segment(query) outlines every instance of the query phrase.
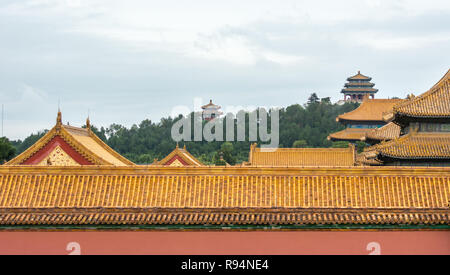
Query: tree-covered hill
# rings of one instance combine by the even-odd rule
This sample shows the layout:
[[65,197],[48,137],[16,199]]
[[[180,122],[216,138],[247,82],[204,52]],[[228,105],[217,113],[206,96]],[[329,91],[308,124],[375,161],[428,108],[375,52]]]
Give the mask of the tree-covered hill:
[[[332,104],[329,98],[320,98],[313,94],[305,105],[296,104],[280,110],[280,147],[332,147],[333,143],[326,139],[329,134],[343,129],[344,127],[336,122],[335,118],[342,113],[348,112],[358,107],[358,103],[347,103],[343,105]],[[139,164],[148,164],[153,162],[155,158],[161,159],[171,152],[176,147],[176,142],[172,140],[171,135],[172,126],[179,118],[170,118],[163,118],[157,123],[147,119],[142,121],[139,125],[134,125],[129,128],[117,124],[113,124],[106,128],[102,127],[98,128],[92,127],[94,132],[111,147],[132,161]],[[228,163],[233,164],[247,161],[251,142],[204,142],[186,142],[187,149],[206,164],[221,164],[221,155]],[[16,149],[16,154],[20,154],[46,133],[45,131],[28,136],[24,141],[15,141],[11,142]],[[337,146],[347,146],[347,144],[333,144]],[[226,127],[223,133],[226,137]],[[182,141],[181,146],[185,145]]]

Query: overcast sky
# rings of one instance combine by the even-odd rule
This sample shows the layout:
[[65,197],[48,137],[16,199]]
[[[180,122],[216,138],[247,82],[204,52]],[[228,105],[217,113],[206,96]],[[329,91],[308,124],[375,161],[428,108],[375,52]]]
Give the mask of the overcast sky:
[[342,98],[340,92],[347,78],[360,70],[363,74],[371,76],[379,91],[376,98],[405,97],[407,93],[421,94],[437,82],[450,67],[450,0],[351,0],[347,1],[255,0],[30,0],[0,0],[0,103],[5,105],[4,134],[11,139],[25,138],[30,133],[54,126],[59,100],[64,120],[81,127],[90,110],[92,124],[99,126],[109,126],[112,122],[130,126],[148,118],[158,122],[161,117],[170,115],[174,106],[185,105],[192,107],[194,98],[199,97],[206,103],[210,98],[222,106],[286,106],[296,103],[304,103],[313,91],[321,97],[332,97],[334,102]]

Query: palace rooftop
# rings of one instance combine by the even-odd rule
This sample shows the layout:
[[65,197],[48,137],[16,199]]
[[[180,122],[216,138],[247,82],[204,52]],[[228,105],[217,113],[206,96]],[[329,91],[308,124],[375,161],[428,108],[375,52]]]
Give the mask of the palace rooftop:
[[333,167],[342,166],[353,166],[355,163],[356,150],[354,146],[350,146],[347,148],[287,148],[269,149],[257,148],[255,143],[251,148],[249,159],[249,165],[261,167],[305,167],[310,166],[314,167],[325,166]]
[[125,166],[134,164],[119,154],[107,145],[91,131],[89,118],[86,122],[87,128],[80,128],[62,124],[62,117],[61,112],[58,112],[57,121],[56,125],[38,141],[18,156],[5,164],[8,165],[23,165],[64,166],[91,165],[104,165]]
[[401,127],[398,125],[392,122],[391,122],[380,128],[369,130],[366,134],[361,140],[361,141],[365,141],[369,143],[377,143],[383,141],[387,141],[395,139],[399,137],[400,137],[401,131]]
[[338,116],[336,122],[347,123],[355,121],[360,122],[384,122],[383,113],[390,111],[397,104],[403,101],[402,99],[370,99],[366,98],[361,104],[358,108],[352,111]]
[[157,161],[152,165],[170,166],[174,167],[193,166],[203,166],[205,165],[187,151],[186,147],[182,148],[184,149],[179,148],[178,143],[175,149],[175,150],[170,153],[170,154],[160,161],[155,160]]
[[80,228],[100,228],[109,226],[113,228],[166,228],[173,225],[179,228],[244,227],[266,226],[283,228],[287,226],[306,229],[321,228],[348,228],[352,226],[367,228],[390,226],[397,228],[438,228],[450,225],[450,210],[448,203],[450,196],[449,168],[386,168],[382,167],[314,168],[222,168],[200,167],[178,168],[146,166],[112,167],[97,166],[69,167],[1,166],[0,171],[0,228]]

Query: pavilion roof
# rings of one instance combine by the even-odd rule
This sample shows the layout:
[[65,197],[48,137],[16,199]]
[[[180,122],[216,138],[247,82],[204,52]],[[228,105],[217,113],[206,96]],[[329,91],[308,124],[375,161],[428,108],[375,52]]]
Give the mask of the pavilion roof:
[[154,165],[160,165],[164,166],[168,165],[169,166],[174,164],[174,161],[180,161],[183,166],[204,166],[204,164],[187,151],[186,147],[185,146],[182,150],[177,144],[177,146],[170,154],[160,161],[155,162]]
[[18,226],[79,226],[118,225],[122,226],[141,225],[295,225],[401,225],[427,224],[432,225],[450,225],[450,211],[448,207],[450,168],[353,167],[349,168],[220,168],[202,167],[178,168],[146,166],[142,167],[70,167],[63,169],[57,167],[1,166],[0,171],[0,226],[11,228]]
[[401,127],[398,125],[392,122],[390,122],[382,127],[374,129],[366,133],[366,135],[360,140],[365,141],[372,140],[379,141],[392,140],[397,138],[400,137],[401,131]]
[[414,132],[413,132],[392,140],[375,145],[366,149],[367,151],[372,153],[372,158],[376,157],[380,159],[380,156],[398,159],[450,159],[450,133],[442,133]]
[[337,141],[361,141],[361,139],[372,129],[362,128],[347,128],[343,130],[338,132],[333,133],[328,136],[328,140]]
[[372,79],[373,78],[364,75],[360,73],[360,72],[359,70],[357,74],[353,76],[348,78],[347,80],[349,81],[354,80],[364,80],[371,81]]
[[205,109],[213,107],[214,108],[220,109],[222,107],[218,105],[215,105],[212,100],[210,100],[210,102],[206,105],[202,106],[202,109]]
[[40,152],[48,144],[56,137],[62,138],[74,150],[94,165],[112,165],[119,166],[134,165],[134,164],[119,154],[107,145],[90,130],[90,128],[80,128],[62,124],[61,119],[61,115],[59,112],[57,124],[39,140],[21,154],[5,164],[8,165],[21,165],[29,159]]
[[448,70],[441,80],[437,83],[428,91],[417,97],[413,96],[406,100],[398,104],[393,107],[393,116],[405,116],[419,118],[450,118],[450,70]]
[[341,93],[361,92],[371,93],[375,93],[378,92],[378,89],[375,89],[371,87],[363,87],[365,88],[357,87],[350,87],[342,89]]
[[338,122],[347,121],[375,121],[384,122],[383,117],[383,113],[387,112],[392,110],[393,106],[401,102],[403,99],[368,99],[366,98],[361,104],[358,108],[352,111],[338,116],[337,119]]

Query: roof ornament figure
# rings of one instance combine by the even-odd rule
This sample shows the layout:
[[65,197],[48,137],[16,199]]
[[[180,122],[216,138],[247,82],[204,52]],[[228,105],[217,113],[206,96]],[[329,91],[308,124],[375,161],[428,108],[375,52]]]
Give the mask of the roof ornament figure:
[[86,128],[89,130],[91,130],[90,117],[90,109],[88,109],[88,116],[86,122]]
[[61,130],[62,124],[62,114],[59,108],[58,109],[58,110],[56,122],[56,129],[57,131]]
[[89,130],[91,130],[91,126],[90,121],[89,115],[86,121],[86,128]]
[[62,125],[62,114],[60,110],[58,110],[57,117],[57,124]]

